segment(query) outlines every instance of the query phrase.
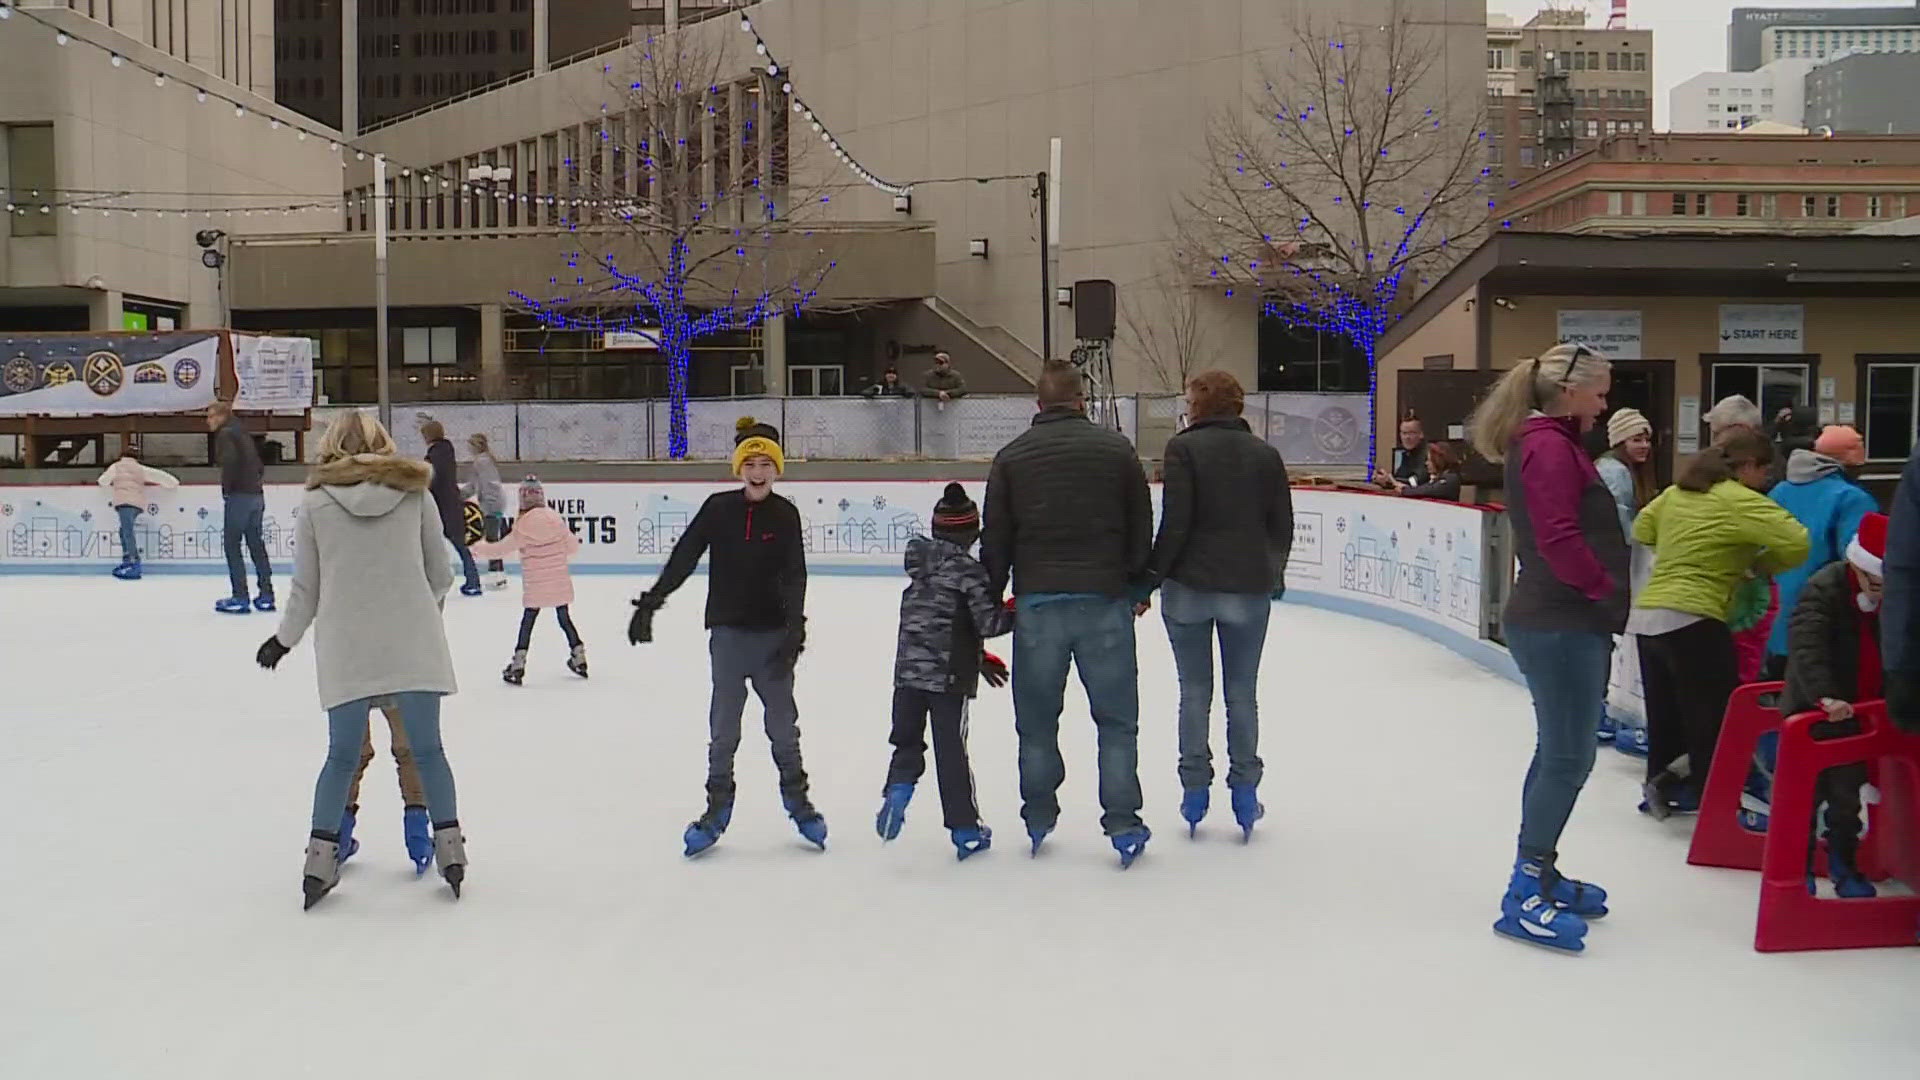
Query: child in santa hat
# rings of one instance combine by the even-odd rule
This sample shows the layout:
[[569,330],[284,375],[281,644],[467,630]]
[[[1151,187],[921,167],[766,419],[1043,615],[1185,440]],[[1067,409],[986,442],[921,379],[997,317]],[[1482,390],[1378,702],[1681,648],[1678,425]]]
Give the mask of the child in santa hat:
[[[1886,547],[1888,517],[1870,512],[1863,517],[1842,561],[1831,562],[1809,577],[1791,614],[1787,672],[1779,709],[1784,716],[1821,709],[1832,723],[1828,731],[1836,738],[1859,733],[1853,703],[1881,698],[1883,691],[1879,609],[1882,592],[1882,560]],[[1875,887],[1858,871],[1856,857],[1861,831],[1861,789],[1868,779],[1865,763],[1826,768],[1818,777],[1817,798],[1824,803],[1829,870],[1838,897],[1874,897]]]

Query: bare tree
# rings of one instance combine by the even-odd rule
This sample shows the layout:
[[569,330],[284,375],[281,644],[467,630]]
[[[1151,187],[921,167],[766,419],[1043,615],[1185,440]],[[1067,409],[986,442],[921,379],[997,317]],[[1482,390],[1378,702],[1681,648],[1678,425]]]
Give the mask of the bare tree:
[[796,314],[814,299],[836,262],[815,229],[832,195],[825,185],[809,183],[803,152],[823,145],[803,131],[811,115],[792,113],[784,79],[750,54],[730,55],[725,42],[692,30],[639,40],[607,62],[607,96],[595,122],[579,129],[581,146],[562,145],[563,164],[544,196],[578,245],[551,280],[552,295],[512,294],[548,327],[639,335],[658,348],[666,360],[670,401],[669,454],[677,459],[687,453],[688,380],[693,342],[712,334],[756,328],[778,313]]
[[1163,266],[1123,298],[1121,309],[1125,340],[1137,352],[1143,365],[1165,392],[1182,394],[1190,377],[1200,368],[1206,347],[1205,323],[1197,289],[1174,265]]
[[1478,87],[1469,102],[1456,101],[1445,84],[1438,41],[1401,19],[1384,26],[1321,28],[1303,24],[1283,59],[1265,66],[1259,90],[1218,114],[1207,133],[1205,179],[1178,214],[1181,259],[1191,279],[1260,296],[1264,312],[1294,325],[1343,335],[1373,362],[1378,341],[1419,290],[1472,248],[1490,220],[1483,101]]

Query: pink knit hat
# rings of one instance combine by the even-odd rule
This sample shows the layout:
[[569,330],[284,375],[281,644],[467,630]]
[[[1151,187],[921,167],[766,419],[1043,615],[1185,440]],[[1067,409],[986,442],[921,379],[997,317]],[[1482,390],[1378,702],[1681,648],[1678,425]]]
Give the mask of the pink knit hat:
[[540,480],[534,475],[528,475],[520,484],[518,490],[519,509],[524,512],[545,505],[544,489]]
[[1866,463],[1866,454],[1862,436],[1851,426],[1830,425],[1824,428],[1814,444],[1814,451],[1837,461],[1844,465],[1857,466]]

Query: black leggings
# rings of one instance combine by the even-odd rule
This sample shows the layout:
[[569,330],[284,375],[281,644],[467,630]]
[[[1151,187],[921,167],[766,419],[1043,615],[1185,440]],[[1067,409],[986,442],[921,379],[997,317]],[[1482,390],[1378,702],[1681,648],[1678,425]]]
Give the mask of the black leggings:
[[1638,637],[1649,738],[1648,779],[1655,779],[1682,755],[1690,758],[1688,787],[1697,792],[1705,785],[1728,700],[1738,684],[1737,659],[1731,633],[1723,621],[1704,619],[1667,634]]
[[[524,608],[516,646],[516,651],[526,651],[529,647],[533,628],[542,608]],[[568,605],[560,605],[554,609],[558,621],[570,648],[577,647],[583,643],[571,619]]]

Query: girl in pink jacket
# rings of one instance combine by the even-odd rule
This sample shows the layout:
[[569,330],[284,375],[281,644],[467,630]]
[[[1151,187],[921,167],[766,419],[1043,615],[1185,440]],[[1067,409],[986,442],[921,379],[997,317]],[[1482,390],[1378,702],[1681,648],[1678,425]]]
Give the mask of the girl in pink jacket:
[[138,459],[137,449],[131,441],[123,441],[120,457],[102,473],[97,482],[109,491],[111,503],[119,519],[119,532],[123,552],[122,561],[112,572],[114,577],[124,580],[139,580],[142,575],[140,554],[136,536],[135,523],[147,503],[145,489],[149,484],[172,490],[179,486],[178,480],[169,473],[143,465]]
[[471,550],[476,558],[495,559],[518,553],[522,564],[523,612],[515,651],[502,677],[512,685],[521,685],[532,631],[541,608],[552,607],[570,647],[569,670],[584,679],[588,674],[584,645],[570,617],[569,608],[574,596],[568,561],[580,548],[580,542],[561,517],[546,505],[543,487],[536,477],[529,475],[517,489],[520,514],[509,534],[501,540],[476,544]]

